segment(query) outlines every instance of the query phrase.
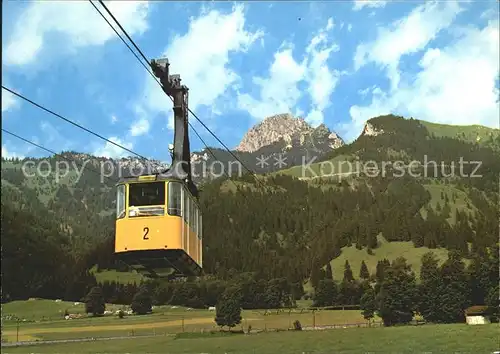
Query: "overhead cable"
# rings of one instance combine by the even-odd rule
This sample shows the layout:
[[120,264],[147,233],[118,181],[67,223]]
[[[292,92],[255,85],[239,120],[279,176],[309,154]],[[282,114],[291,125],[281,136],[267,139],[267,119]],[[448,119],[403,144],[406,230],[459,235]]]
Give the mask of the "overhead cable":
[[[58,153],[45,147],[40,145],[7,130],[3,128],[1,130],[6,133],[36,147],[56,156],[59,156],[67,160],[68,160],[79,163],[76,159],[69,156]],[[82,164],[80,167],[86,168],[91,172],[95,173],[100,176],[104,176],[116,184],[117,180],[105,175],[102,175],[101,172],[94,169],[87,168],[87,164]]]
[[99,134],[63,116],[43,106],[20,94],[2,85],[2,88],[18,97],[47,112],[85,131],[103,140],[116,146],[137,156],[147,161],[149,160],[145,157],[119,144],[111,140],[106,138]]
[[[188,112],[192,114],[195,119],[225,148],[233,158],[239,162],[250,174],[252,174],[256,181],[260,184],[260,181],[254,172],[246,166],[206,125],[188,106]],[[145,55],[116,18],[104,3],[102,0],[99,0],[99,2],[106,11],[140,54],[146,63],[150,66],[150,63]],[[140,62],[143,67],[145,67],[148,72],[155,80],[160,86],[163,91],[163,86],[161,83],[147,67],[143,63],[136,54],[124,40],[121,36],[100,11],[96,9],[115,32],[118,36],[126,45],[129,49]],[[215,155],[211,152],[209,147],[205,143],[205,146],[216,160]],[[174,101],[172,97],[168,96],[172,101]],[[194,128],[191,124],[191,127],[194,131]],[[95,7],[91,0],[89,0],[92,4]]]

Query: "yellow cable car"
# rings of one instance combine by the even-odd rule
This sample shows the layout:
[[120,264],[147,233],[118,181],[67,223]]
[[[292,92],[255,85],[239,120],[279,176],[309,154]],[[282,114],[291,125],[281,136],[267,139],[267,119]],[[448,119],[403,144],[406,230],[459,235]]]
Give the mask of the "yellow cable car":
[[165,93],[173,98],[175,127],[171,167],[161,173],[121,178],[117,185],[115,245],[115,256],[139,272],[152,277],[173,277],[202,275],[202,216],[198,201],[198,191],[191,177],[190,155],[188,129],[187,88],[180,84],[179,75],[168,75],[168,60],[164,60],[162,65],[152,61],[151,65],[156,76],[160,78]]

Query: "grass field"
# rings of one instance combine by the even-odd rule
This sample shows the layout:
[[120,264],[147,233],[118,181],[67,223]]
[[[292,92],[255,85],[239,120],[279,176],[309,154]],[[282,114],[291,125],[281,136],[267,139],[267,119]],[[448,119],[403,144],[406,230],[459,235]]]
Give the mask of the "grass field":
[[457,138],[469,142],[482,144],[492,137],[497,138],[500,134],[500,130],[478,125],[460,126],[462,125],[450,125],[427,122],[428,121],[420,121],[428,130],[430,134],[436,137],[442,137]]
[[[277,312],[275,309],[264,316],[264,310],[242,310],[242,323],[233,329],[238,330],[252,328],[252,334],[221,333],[215,324],[213,311],[167,306],[154,307],[152,314],[141,316],[126,316],[123,320],[114,315],[66,320],[62,316],[66,309],[73,314],[84,314],[84,304],[35,299],[26,301],[16,301],[2,305],[2,340],[14,341],[55,340],[86,338],[126,337],[137,335],[151,335],[144,338],[138,337],[84,342],[45,344],[21,347],[4,347],[1,352],[8,353],[224,353],[330,353],[334,352],[353,353],[423,352],[442,353],[491,353],[499,348],[498,341],[499,329],[498,325],[469,326],[464,324],[409,326],[386,328],[375,326],[371,328],[354,328],[368,325],[358,310],[326,310],[314,312],[308,309],[310,301],[299,301],[299,308]],[[303,331],[287,331],[296,319],[302,323]],[[127,306],[106,304],[106,309],[114,311]],[[336,329],[310,330],[306,329],[336,325]],[[15,318],[20,318],[19,324]]]
[[443,249],[430,249],[425,247],[415,248],[412,242],[387,242],[382,236],[378,236],[379,247],[373,250],[374,255],[369,255],[365,249],[359,250],[354,246],[342,248],[342,252],[340,256],[331,261],[332,270],[334,274],[334,279],[341,280],[343,276],[345,260],[349,261],[354,277],[358,279],[362,260],[364,260],[371,275],[375,273],[377,262],[385,258],[392,262],[392,261],[401,256],[406,258],[407,262],[419,278],[421,263],[421,258],[426,252],[431,251],[436,255],[440,263],[447,259],[447,250]]
[[[373,254],[369,255],[366,248],[359,250],[354,246],[344,247],[341,250],[341,254],[330,262],[332,269],[334,279],[340,282],[343,278],[344,267],[346,259],[349,262],[354,278],[358,280],[362,260],[366,264],[370,274],[374,274],[376,270],[377,262],[385,258],[392,262],[392,261],[401,256],[406,258],[407,262],[412,268],[419,282],[422,255],[430,251],[434,253],[440,265],[448,258],[448,251],[443,248],[432,249],[425,247],[415,248],[412,242],[389,242],[384,239],[382,235],[377,236],[379,246],[373,250]],[[312,287],[309,281],[303,286],[306,292],[312,292]],[[467,266],[470,261],[464,258],[464,262]]]
[[[67,339],[71,338],[94,337],[127,336],[132,334],[141,335],[210,331],[219,329],[214,322],[215,312],[206,310],[190,310],[181,307],[161,306],[153,308],[153,314],[141,316],[127,316],[123,319],[119,319],[116,315],[109,315],[95,318],[84,316],[78,319],[67,320],[63,319],[64,309],[73,314],[84,314],[84,305],[65,302],[57,302],[53,300],[33,300],[29,301],[16,301],[2,305],[3,327],[3,337],[11,342],[16,340],[19,335],[19,341]],[[278,312],[275,310],[264,316],[265,310],[242,310],[242,322],[238,329],[248,329],[249,324],[255,330],[262,330],[285,329],[291,328],[294,321],[299,320],[303,327],[355,324],[366,325],[367,321],[363,319],[360,311],[352,310],[340,311],[319,311],[314,313],[305,307]],[[107,304],[106,309],[114,312],[123,306]],[[20,318],[19,332],[17,328],[18,323],[14,318]],[[306,307],[311,302],[300,302]]]
[[[354,158],[349,155],[339,155],[332,159],[324,162],[314,163],[310,165],[310,169],[300,166],[295,166],[290,168],[277,171],[272,173],[271,175],[275,175],[280,174],[288,175],[299,178],[313,178],[319,176],[330,176],[341,173],[346,173],[353,172],[355,167],[354,163],[349,161]],[[313,172],[312,174],[310,171],[311,169]]]
[[[431,194],[431,199],[429,203],[433,210],[436,210],[438,202],[440,204],[441,208],[445,205],[445,200],[441,199],[441,193],[448,197],[449,201],[450,211],[450,217],[447,219],[451,225],[455,224],[456,210],[469,213],[477,211],[478,210],[474,207],[467,194],[463,191],[453,187],[454,186],[437,183],[435,184],[427,184],[423,187]],[[427,212],[423,207],[421,210],[421,214],[425,219]],[[456,200],[453,202],[453,194],[457,195],[456,196]],[[467,203],[470,203],[468,208]]]
[[464,324],[455,325],[437,325],[409,326],[389,328],[357,328],[314,331],[261,333],[248,335],[238,334],[229,335],[207,334],[185,334],[177,336],[159,336],[151,338],[140,338],[78,343],[69,343],[11,348],[3,348],[3,353],[171,353],[307,353],[417,353],[490,353],[499,349],[498,340],[499,329],[497,325],[468,326]]

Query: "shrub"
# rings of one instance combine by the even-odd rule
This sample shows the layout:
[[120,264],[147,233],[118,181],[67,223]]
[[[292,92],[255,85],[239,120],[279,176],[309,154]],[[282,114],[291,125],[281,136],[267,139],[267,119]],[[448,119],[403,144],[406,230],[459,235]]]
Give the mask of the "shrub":
[[152,299],[147,288],[145,287],[144,287],[138,291],[135,295],[133,299],[131,304],[131,308],[133,312],[139,315],[143,315],[151,312],[152,310]]
[[294,330],[302,330],[302,327],[300,321],[296,320],[295,320],[293,324],[294,328]]
[[85,299],[85,309],[86,313],[90,313],[94,315],[102,315],[105,310],[105,302],[101,287],[96,286],[92,288],[88,294]]

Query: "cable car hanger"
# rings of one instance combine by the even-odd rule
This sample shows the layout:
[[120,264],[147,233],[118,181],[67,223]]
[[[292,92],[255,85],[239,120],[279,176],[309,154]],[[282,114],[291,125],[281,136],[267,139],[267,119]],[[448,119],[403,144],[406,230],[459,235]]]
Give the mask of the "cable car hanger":
[[174,141],[172,154],[172,162],[169,168],[161,172],[163,177],[170,178],[176,178],[185,181],[190,191],[194,197],[198,197],[198,191],[192,179],[191,168],[190,144],[188,130],[188,93],[189,89],[184,85],[181,84],[181,79],[179,74],[169,75],[169,62],[167,58],[151,60],[151,67],[155,76],[159,78],[164,92],[173,99],[174,123]]

